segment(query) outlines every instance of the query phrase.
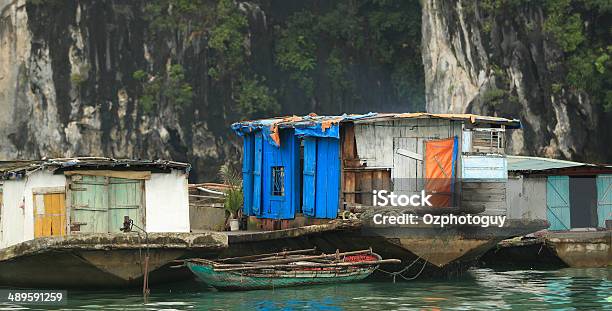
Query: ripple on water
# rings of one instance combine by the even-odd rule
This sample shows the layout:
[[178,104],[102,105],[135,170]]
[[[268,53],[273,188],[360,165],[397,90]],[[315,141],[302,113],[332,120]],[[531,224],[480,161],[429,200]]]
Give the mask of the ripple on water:
[[[499,271],[478,268],[470,270],[466,276],[455,280],[425,280],[406,282],[371,282],[244,292],[218,292],[198,282],[177,283],[152,288],[152,293],[148,303],[144,304],[138,290],[124,290],[95,292],[89,291],[69,292],[65,310],[273,310],[412,310],[416,309],[473,310],[525,309],[530,310],[612,310],[612,269],[565,269],[550,271],[531,270]],[[10,305],[0,305],[0,310],[27,310],[46,309],[41,307]]]

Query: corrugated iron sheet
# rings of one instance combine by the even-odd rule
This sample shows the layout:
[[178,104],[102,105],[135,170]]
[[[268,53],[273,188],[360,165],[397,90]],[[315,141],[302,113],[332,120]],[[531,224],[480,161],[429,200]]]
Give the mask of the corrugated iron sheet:
[[565,168],[572,167],[587,166],[591,165],[591,164],[562,160],[538,157],[524,156],[518,156],[508,155],[507,158],[509,171],[540,171],[544,170]]
[[0,178],[5,179],[18,178],[22,177],[29,172],[44,168],[52,170],[59,170],[64,171],[90,169],[127,170],[133,171],[161,169],[162,170],[171,169],[177,169],[189,173],[191,164],[165,160],[145,160],[117,159],[101,157],[76,157],[74,158],[64,158],[37,160],[26,160],[0,161]]
[[303,136],[340,138],[338,132],[337,128],[341,122],[353,121],[357,123],[363,123],[380,122],[405,119],[440,119],[460,121],[473,123],[496,124],[504,125],[509,128],[520,128],[520,121],[515,119],[509,119],[497,117],[482,116],[470,114],[451,114],[415,113],[375,113],[371,112],[367,114],[345,114],[338,116],[319,116],[312,113],[305,116],[289,116],[266,119],[244,121],[233,123],[231,127],[239,136],[256,131],[262,131],[266,140],[278,146],[280,142],[278,136],[278,128],[296,128],[296,134]]

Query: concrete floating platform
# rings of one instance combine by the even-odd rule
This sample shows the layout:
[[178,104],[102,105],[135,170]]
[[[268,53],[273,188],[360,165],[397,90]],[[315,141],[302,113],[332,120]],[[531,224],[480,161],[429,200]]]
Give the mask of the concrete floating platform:
[[550,231],[536,238],[524,239],[514,239],[501,241],[496,247],[485,254],[481,259],[482,264],[492,267],[508,267],[515,266],[532,268],[537,267],[557,268],[562,267],[591,268],[612,267],[612,231],[607,231]]
[[274,244],[279,248],[291,247],[291,243],[286,241],[306,239],[310,236],[361,226],[359,222],[351,221],[333,221],[327,224],[315,225],[283,230],[252,232],[248,231],[230,232],[168,233],[150,233],[145,241],[145,234],[130,233],[80,234],[57,237],[38,238],[20,243],[0,250],[0,285],[5,286],[62,288],[113,288],[142,286],[144,271],[143,259],[148,249],[149,257],[149,285],[191,278],[192,274],[188,270],[170,268],[174,260],[184,258],[212,258],[225,257],[229,254],[251,254],[257,251],[262,243],[266,245]]
[[561,260],[571,267],[581,268],[612,267],[612,230],[606,231],[580,231],[558,232],[548,232],[545,237],[547,242]]
[[500,242],[493,248],[483,255],[479,260],[479,264],[483,266],[495,268],[512,268],[525,269],[536,268],[547,269],[568,267],[565,263],[559,259],[552,249],[546,245],[546,241],[544,237],[530,238],[517,237],[512,239],[504,240]]

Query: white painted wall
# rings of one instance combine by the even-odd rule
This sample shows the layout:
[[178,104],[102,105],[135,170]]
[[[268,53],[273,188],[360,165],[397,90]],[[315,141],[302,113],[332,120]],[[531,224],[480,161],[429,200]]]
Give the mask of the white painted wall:
[[546,177],[526,177],[520,175],[516,176],[509,176],[506,189],[507,214],[509,219],[542,219],[546,220],[546,208],[547,204],[546,199]]
[[10,180],[4,181],[3,192],[3,203],[1,224],[3,229],[2,239],[0,241],[0,248],[10,246],[25,241],[30,240],[34,238],[33,194],[31,189],[41,187],[64,187],[66,181],[64,175],[54,175],[49,171],[43,170],[39,170],[20,180]]
[[180,171],[176,170],[172,170],[171,174],[161,173],[153,173],[150,179],[145,181],[146,219],[146,232],[190,232],[189,214],[188,185],[187,175]]

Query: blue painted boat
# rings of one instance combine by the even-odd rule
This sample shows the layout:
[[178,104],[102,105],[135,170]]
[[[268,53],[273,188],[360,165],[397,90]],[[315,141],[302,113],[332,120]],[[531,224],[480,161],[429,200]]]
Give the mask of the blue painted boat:
[[342,253],[326,254],[311,256],[298,255],[265,257],[255,260],[231,263],[201,259],[190,259],[184,260],[184,264],[191,270],[198,279],[220,290],[240,290],[271,289],[285,287],[353,282],[363,280],[375,271],[381,263],[398,263],[402,261],[394,259],[383,260],[379,255],[368,250]]

